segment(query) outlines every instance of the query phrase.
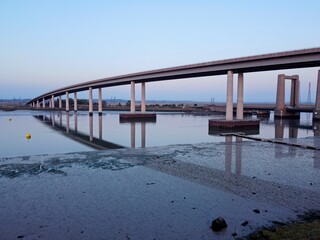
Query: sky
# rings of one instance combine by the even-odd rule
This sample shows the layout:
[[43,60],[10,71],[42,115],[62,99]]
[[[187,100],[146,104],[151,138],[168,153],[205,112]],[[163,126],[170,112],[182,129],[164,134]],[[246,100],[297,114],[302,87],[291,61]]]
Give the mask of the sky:
[[[140,1],[76,0],[0,0],[0,99],[19,98],[34,98],[46,92],[65,86],[96,79],[149,70],[224,59],[316,47],[320,47],[319,14],[320,0],[299,1],[295,0],[244,0],[240,1],[232,0],[183,0]],[[226,75],[147,83],[146,98],[152,100],[163,100],[226,101]],[[307,100],[309,81],[311,85],[311,97],[314,101],[317,75],[319,68],[313,68],[273,71],[245,74],[244,102],[260,102],[275,101],[276,93],[277,75],[282,73],[288,75],[299,74],[301,83],[300,97],[302,102]],[[103,98],[130,99],[130,86],[120,86],[103,89]],[[136,83],[136,99],[140,99],[140,85]],[[81,92],[78,98],[88,98],[88,92]],[[236,77],[235,75],[234,94],[236,100]],[[286,86],[288,90],[290,85],[287,80]],[[97,96],[96,90],[93,97]]]

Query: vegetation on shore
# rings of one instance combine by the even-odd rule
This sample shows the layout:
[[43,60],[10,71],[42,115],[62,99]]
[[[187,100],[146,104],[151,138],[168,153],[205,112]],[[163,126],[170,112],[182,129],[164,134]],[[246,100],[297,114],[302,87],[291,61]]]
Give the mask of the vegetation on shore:
[[302,216],[300,216],[299,222],[284,223],[278,222],[274,222],[274,226],[267,228],[263,228],[248,236],[243,239],[252,240],[305,240],[303,239],[310,240],[320,240],[320,211],[312,211],[314,212],[309,212]]

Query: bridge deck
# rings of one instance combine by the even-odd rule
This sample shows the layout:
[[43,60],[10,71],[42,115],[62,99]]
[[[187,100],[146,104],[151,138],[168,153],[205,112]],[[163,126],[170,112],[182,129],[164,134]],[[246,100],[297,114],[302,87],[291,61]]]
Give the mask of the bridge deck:
[[87,90],[91,87],[94,89],[128,84],[132,81],[137,83],[157,81],[172,80],[187,78],[220,75],[226,74],[230,69],[235,73],[257,72],[274,70],[300,68],[313,67],[320,66],[320,48],[310,48],[312,49],[307,49],[259,55],[246,57],[229,59],[181,66],[154,70],[124,75],[105,78],[94,80],[68,86],[51,91],[41,95],[31,100],[26,104],[45,99],[49,99],[52,95],[57,96],[63,95],[67,92],[72,93]]

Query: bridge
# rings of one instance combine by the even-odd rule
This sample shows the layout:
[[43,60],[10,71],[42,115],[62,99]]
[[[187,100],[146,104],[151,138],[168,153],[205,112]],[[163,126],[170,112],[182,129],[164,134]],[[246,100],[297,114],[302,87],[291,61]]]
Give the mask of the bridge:
[[[276,70],[315,67],[320,67],[320,48],[312,48],[299,50],[274,53],[222,60],[201,63],[141,72],[118,76],[104,78],[85,82],[64,87],[51,91],[34,98],[27,103],[33,108],[41,108],[41,101],[43,109],[46,105],[49,101],[49,107],[54,108],[55,102],[55,98],[59,97],[59,108],[62,108],[62,103],[61,96],[66,95],[66,111],[70,111],[69,102],[69,94],[74,93],[74,111],[77,111],[77,93],[81,91],[89,91],[89,115],[93,115],[93,104],[92,93],[93,89],[98,89],[98,112],[102,115],[102,88],[131,84],[131,114],[135,114],[135,83],[141,83],[141,111],[142,115],[146,112],[145,85],[148,82],[183,79],[208,76],[223,75],[227,75],[226,114],[226,121],[233,121],[233,84],[234,74],[238,74],[237,105],[237,109],[236,120],[243,120],[243,107],[244,73],[257,72]],[[284,117],[284,79],[291,79],[294,85],[291,97],[291,101],[295,104],[298,98],[296,93],[298,81],[297,76],[284,76],[282,73],[278,78],[278,86],[276,111],[275,116]],[[316,103],[313,112],[314,119],[320,119],[320,69],[318,75],[318,84],[316,96]]]

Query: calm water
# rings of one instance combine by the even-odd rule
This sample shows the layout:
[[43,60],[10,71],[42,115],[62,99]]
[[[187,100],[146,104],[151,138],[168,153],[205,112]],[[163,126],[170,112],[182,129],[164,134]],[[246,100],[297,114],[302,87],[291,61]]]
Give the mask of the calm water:
[[[63,112],[31,111],[0,112],[0,130],[1,134],[0,143],[0,157],[8,157],[40,154],[61,153],[80,151],[91,151],[97,149],[104,149],[122,147],[129,147],[136,148],[140,147],[161,146],[172,144],[179,144],[207,142],[223,142],[226,138],[215,135],[208,135],[208,120],[216,117],[214,116],[195,116],[190,114],[176,113],[158,113],[156,122],[136,123],[119,123],[119,112],[103,112],[102,117],[95,113],[91,119],[86,111],[75,114],[71,112],[67,114]],[[314,136],[311,118],[306,114],[302,114],[300,120],[296,121],[278,121],[274,122],[272,114],[269,119],[262,120],[260,126],[260,132],[257,136],[268,138],[282,137],[286,138],[290,137],[295,138]],[[26,139],[27,132],[31,134],[31,140]]]

